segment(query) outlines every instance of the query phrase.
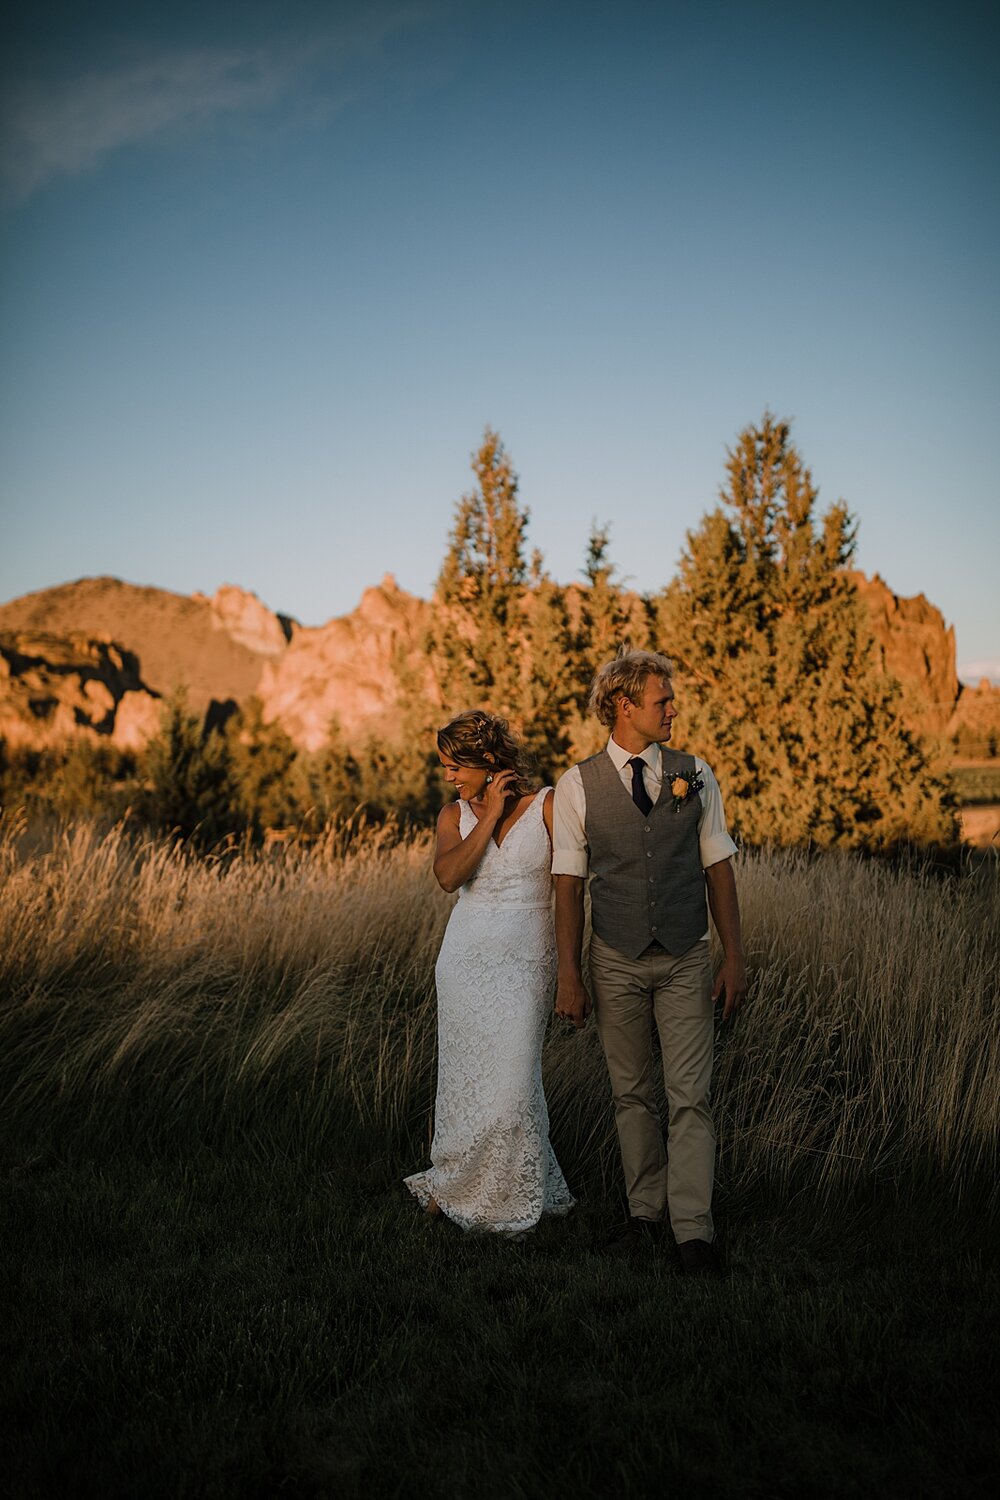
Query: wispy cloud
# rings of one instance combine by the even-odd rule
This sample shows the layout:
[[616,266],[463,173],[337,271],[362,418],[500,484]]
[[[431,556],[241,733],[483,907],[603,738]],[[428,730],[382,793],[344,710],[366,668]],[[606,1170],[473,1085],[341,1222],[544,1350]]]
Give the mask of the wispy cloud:
[[187,52],[139,63],[110,72],[87,74],[55,88],[24,87],[9,99],[4,131],[2,176],[9,195],[24,198],[53,176],[78,173],[93,167],[108,152],[180,129],[200,126],[221,114],[258,109],[273,103],[288,85],[288,67],[276,68],[271,60],[259,54],[234,52]]
[[[119,148],[205,127],[223,117],[262,111],[293,97],[306,115],[306,94],[310,95],[309,117],[315,119],[317,94],[324,117],[350,97],[358,85],[348,77],[350,63],[377,58],[384,44],[402,29],[430,20],[433,10],[419,6],[405,11],[375,11],[349,28],[308,40],[282,41],[267,48],[189,49],[136,57],[114,67],[86,72],[56,84],[22,82],[8,88],[3,112],[0,176],[6,200],[20,201],[57,176],[84,173]],[[322,79],[322,90],[308,87]]]

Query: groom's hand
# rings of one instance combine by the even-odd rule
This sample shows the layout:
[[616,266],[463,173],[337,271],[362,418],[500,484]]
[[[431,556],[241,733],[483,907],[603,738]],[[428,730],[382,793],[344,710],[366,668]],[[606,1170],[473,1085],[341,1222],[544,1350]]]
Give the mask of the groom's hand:
[[559,979],[555,1005],[556,1016],[570,1020],[577,1029],[583,1029],[592,1008],[591,998],[581,979],[577,977]]
[[570,1020],[577,1029],[582,1029],[592,1008],[591,999],[582,981],[581,966],[581,953],[584,924],[584,878],[559,873],[555,878],[555,932],[558,955],[557,986],[555,1009],[557,1016]]
[[713,919],[723,946],[724,961],[715,979],[712,995],[714,1004],[723,999],[723,1021],[727,1019],[737,1011],[747,992],[747,978],[743,952],[738,899],[731,858],[727,858],[705,868],[708,899]]
[[723,999],[723,1020],[727,1020],[740,1006],[747,992],[747,977],[745,964],[741,956],[725,959],[715,979],[712,995],[713,1004]]

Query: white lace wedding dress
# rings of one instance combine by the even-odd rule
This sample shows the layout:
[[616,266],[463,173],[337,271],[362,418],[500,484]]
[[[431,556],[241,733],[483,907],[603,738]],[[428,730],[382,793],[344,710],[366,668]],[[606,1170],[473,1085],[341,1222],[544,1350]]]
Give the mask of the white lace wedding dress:
[[[463,886],[447,927],[436,967],[438,1010],[438,1075],[431,1168],[404,1180],[424,1208],[432,1195],[446,1215],[464,1229],[517,1235],[534,1227],[543,1214],[566,1214],[574,1202],[550,1145],[548,1116],[541,1077],[541,1045],[554,992],[556,960],[551,902],[550,845],[543,819],[543,788],[498,846],[492,839],[474,876]],[[464,839],[476,825],[476,815],[464,800],[460,805],[460,831]]]

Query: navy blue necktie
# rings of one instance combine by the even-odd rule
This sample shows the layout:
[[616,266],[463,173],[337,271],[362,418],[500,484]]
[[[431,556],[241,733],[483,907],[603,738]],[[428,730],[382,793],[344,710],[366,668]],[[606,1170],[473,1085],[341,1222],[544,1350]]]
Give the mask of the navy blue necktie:
[[632,757],[629,762],[632,768],[632,799],[644,816],[649,814],[653,806],[652,802],[645,788],[643,777],[644,761],[639,757]]

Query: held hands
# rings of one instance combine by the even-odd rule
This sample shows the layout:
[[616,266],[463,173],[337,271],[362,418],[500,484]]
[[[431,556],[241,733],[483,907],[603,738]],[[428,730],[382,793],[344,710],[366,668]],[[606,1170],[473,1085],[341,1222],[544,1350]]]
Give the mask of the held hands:
[[555,1006],[555,1013],[558,1018],[570,1020],[576,1029],[583,1029],[592,1010],[592,1000],[580,978],[559,978]]

